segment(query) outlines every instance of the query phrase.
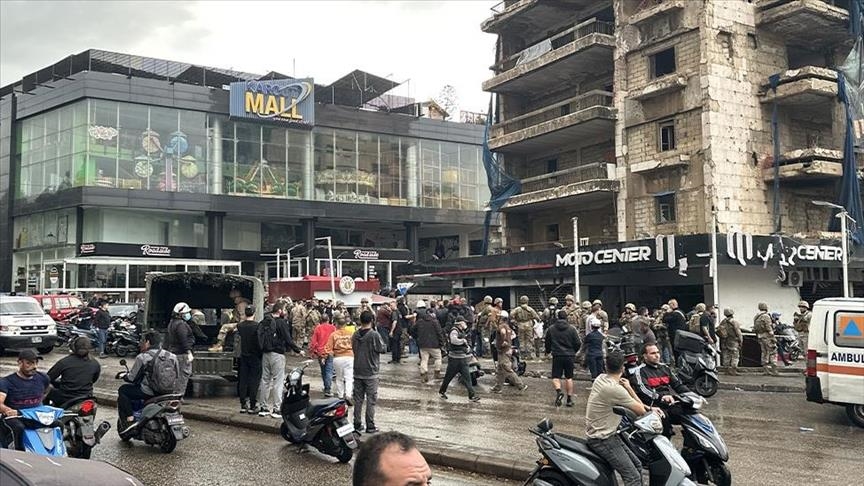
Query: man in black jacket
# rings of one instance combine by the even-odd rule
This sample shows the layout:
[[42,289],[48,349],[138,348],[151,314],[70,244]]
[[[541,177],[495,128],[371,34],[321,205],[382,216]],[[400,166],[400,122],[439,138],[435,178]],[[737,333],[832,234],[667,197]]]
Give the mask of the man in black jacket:
[[671,299],[668,303],[670,311],[663,316],[663,321],[666,326],[670,342],[673,348],[673,353],[677,363],[678,353],[674,348],[676,333],[680,330],[687,330],[687,320],[684,314],[679,308],[678,303],[676,299]]
[[414,337],[419,348],[420,356],[420,368],[421,378],[424,384],[428,382],[428,365],[431,356],[434,366],[435,379],[439,379],[442,366],[442,355],[441,350],[446,344],[444,333],[436,317],[427,310],[425,301],[421,300],[415,305],[415,310],[417,317],[411,333]]
[[257,409],[257,397],[262,371],[262,355],[257,336],[258,322],[254,320],[255,308],[247,307],[244,312],[246,319],[238,323],[236,330],[240,337],[240,355],[238,361],[238,379],[237,388],[241,406],[240,413],[255,413]]
[[108,302],[104,300],[98,301],[98,310],[94,313],[93,322],[97,335],[100,358],[105,358],[106,356],[104,351],[107,340],[108,329],[110,328],[110,314],[108,311]]
[[56,406],[60,407],[68,401],[77,398],[91,397],[93,393],[93,385],[99,378],[101,371],[101,366],[98,361],[91,358],[92,345],[89,338],[85,336],[80,336],[73,339],[69,345],[71,354],[61,359],[51,367],[47,374],[51,381],[52,388],[48,395],[47,399]]
[[680,423],[679,419],[681,412],[680,403],[676,398],[676,394],[682,394],[690,391],[677,377],[667,365],[661,362],[661,356],[659,348],[654,342],[643,346],[643,364],[639,365],[630,377],[631,384],[642,402],[649,406],[658,406],[666,412],[666,416],[663,421],[664,435],[671,437],[671,423]]
[[285,310],[284,303],[277,302],[273,307],[271,313],[262,320],[257,329],[258,342],[262,352],[262,372],[260,385],[259,400],[261,407],[257,415],[281,419],[280,411],[281,407],[285,373],[285,354],[288,349],[305,356],[301,349],[295,345],[291,337],[288,325],[284,318]]
[[181,376],[178,377],[177,389],[181,394],[185,394],[189,378],[192,376],[192,362],[193,358],[192,351],[195,341],[194,333],[189,322],[192,318],[191,308],[185,302],[178,302],[173,309],[172,318],[168,326],[166,336],[168,350],[176,355],[181,368]]
[[567,320],[567,311],[559,310],[556,315],[557,319],[547,330],[545,338],[545,354],[552,354],[552,373],[553,385],[556,392],[555,406],[561,406],[564,395],[561,389],[561,379],[565,379],[565,388],[567,397],[566,406],[573,407],[572,397],[573,393],[573,378],[575,357],[581,346],[581,341],[575,327],[571,326]]

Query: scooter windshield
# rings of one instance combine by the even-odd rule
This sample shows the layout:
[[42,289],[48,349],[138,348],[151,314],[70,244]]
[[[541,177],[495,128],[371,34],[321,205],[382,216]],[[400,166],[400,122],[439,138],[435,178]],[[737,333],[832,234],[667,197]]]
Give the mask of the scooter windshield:
[[43,406],[29,408],[20,410],[20,416],[30,423],[39,423],[43,427],[33,428],[28,425],[25,429],[22,442],[26,451],[47,456],[66,456],[66,450],[61,426],[50,427],[65,414],[63,409],[43,405]]

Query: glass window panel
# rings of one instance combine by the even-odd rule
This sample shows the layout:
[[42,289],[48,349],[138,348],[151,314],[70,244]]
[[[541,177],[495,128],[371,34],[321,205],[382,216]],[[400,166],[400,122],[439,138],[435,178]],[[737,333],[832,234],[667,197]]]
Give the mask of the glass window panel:
[[260,142],[260,125],[248,123],[239,123],[239,122],[235,124],[236,126],[236,136],[237,140],[249,141],[256,142]]
[[233,162],[234,158],[233,135],[233,122],[229,121],[227,117],[215,116],[211,115],[207,117],[208,135],[207,141],[208,145],[206,150],[209,192],[215,194],[230,192],[229,185],[233,188]]
[[406,205],[405,201],[402,197],[400,186],[400,146],[399,139],[395,137],[381,136],[380,139],[381,149],[380,172],[380,200],[381,204],[394,205]]
[[328,196],[328,200],[343,202],[356,202],[358,191],[358,180],[356,168],[357,163],[356,154],[356,133],[353,132],[337,130],[335,138],[335,174],[333,174],[335,181],[335,195]]
[[[242,194],[245,190],[245,181],[237,183],[237,169],[235,161],[235,155],[236,149],[234,140],[231,138],[229,139],[222,139],[222,151],[223,169],[222,173],[224,186],[223,191],[230,194]],[[230,135],[233,137],[233,133]]]
[[459,157],[459,148],[457,144],[444,142],[440,143],[441,151],[441,185],[442,207],[450,209],[459,209],[461,205],[460,197],[461,191],[459,184],[460,180]]
[[178,124],[178,115],[177,110],[157,107],[150,107],[150,125],[146,140],[142,140],[142,146],[146,145],[145,151],[152,160],[153,173],[151,177],[150,190],[176,191],[179,177],[177,161],[173,153],[173,148],[179,143],[177,138]]
[[149,133],[149,107],[142,105],[124,103],[120,105],[119,121],[118,178],[118,186],[122,188],[137,189],[147,189],[154,170],[154,163],[159,160],[161,153],[154,142],[158,137]]
[[57,156],[63,156],[70,155],[73,151],[73,132],[70,128],[69,130],[65,130],[57,134]]
[[58,125],[60,116],[58,108],[47,112],[42,115],[45,119],[45,136],[56,134],[58,131]]
[[472,209],[476,210],[481,209],[480,204],[483,202],[478,200],[480,186],[486,187],[485,171],[481,169],[479,158],[479,150],[477,146],[469,145],[460,145],[460,182],[462,186],[462,191],[460,195],[462,203],[461,209]]
[[334,160],[333,131],[328,129],[316,130],[314,136],[314,168],[315,200],[326,200],[328,193],[335,194],[335,173],[333,169]]
[[180,111],[180,128],[171,151],[173,156],[177,160],[179,168],[179,190],[185,192],[206,193],[207,172],[206,167],[206,147],[207,137],[206,114],[192,111]]
[[423,140],[420,142],[421,166],[422,198],[421,203],[422,207],[441,208],[441,169],[439,155],[439,143],[434,141]]
[[74,105],[67,105],[58,109],[59,122],[58,123],[58,131],[62,131],[71,129],[74,125]]
[[57,173],[59,178],[58,191],[72,187],[73,182],[72,178],[73,170],[73,164],[72,155],[59,157],[57,162],[58,168]]
[[31,127],[31,134],[30,139],[41,139],[44,135],[44,117],[38,116],[32,119],[30,127]]
[[304,172],[304,165],[309,158],[311,138],[311,132],[307,131],[288,130],[288,148],[287,171],[286,196],[290,198],[299,198],[303,196]]
[[260,170],[261,176],[262,195],[277,196],[284,197],[286,192],[286,129],[279,127],[262,126],[262,152],[263,158]]
[[88,264],[86,265],[79,265],[78,272],[78,283],[79,287],[101,288],[126,288],[126,265],[100,265]]
[[35,163],[30,166],[28,170],[29,172],[27,192],[26,196],[34,196],[39,194],[45,189],[44,176],[44,163]]
[[82,100],[71,105],[73,113],[73,126],[86,126],[88,123],[88,114],[89,100]]
[[362,133],[358,133],[358,169],[357,173],[358,183],[358,194],[363,202],[368,203],[375,204],[379,203],[378,177],[379,164],[378,161],[378,136],[374,134]]
[[[252,141],[238,140],[236,146],[236,166],[237,174],[236,178],[237,192],[243,194],[260,194],[261,177],[260,176],[260,156],[261,146],[259,137],[259,141]],[[238,135],[240,131],[238,124]],[[255,128],[260,129],[257,125]]]

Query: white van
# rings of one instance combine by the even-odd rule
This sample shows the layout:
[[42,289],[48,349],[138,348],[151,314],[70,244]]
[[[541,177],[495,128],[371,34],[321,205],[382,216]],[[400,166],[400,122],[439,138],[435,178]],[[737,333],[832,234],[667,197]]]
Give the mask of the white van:
[[46,354],[52,352],[57,340],[56,325],[54,321],[33,297],[4,294],[0,294],[0,354],[6,349],[36,348],[39,353]]
[[807,352],[806,393],[808,401],[820,403],[831,403],[845,406],[850,420],[860,427],[864,427],[864,298],[830,298],[819,300],[813,305]]

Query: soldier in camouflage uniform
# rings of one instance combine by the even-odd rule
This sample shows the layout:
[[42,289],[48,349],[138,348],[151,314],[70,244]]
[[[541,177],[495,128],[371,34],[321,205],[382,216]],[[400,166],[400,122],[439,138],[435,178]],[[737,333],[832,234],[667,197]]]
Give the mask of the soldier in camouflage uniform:
[[[583,301],[579,307],[577,328],[580,333],[580,338],[584,341],[584,337],[592,330],[587,328],[586,320],[591,311],[591,301]],[[580,364],[585,365],[585,357],[587,346],[582,345],[580,348],[575,357],[575,362]]]
[[717,333],[720,339],[722,363],[729,375],[738,375],[737,369],[740,356],[740,349],[743,344],[743,336],[738,321],[734,319],[734,313],[732,309],[728,308],[724,309],[725,318],[720,322],[717,328]]
[[654,333],[661,352],[661,357],[664,363],[671,363],[674,361],[668,329],[664,321],[664,316],[672,310],[668,304],[663,304],[660,309],[653,322],[651,328]]
[[[540,316],[529,304],[529,298],[524,295],[519,298],[520,305],[511,311],[510,316],[513,321],[517,323],[518,329],[519,340],[521,348],[521,356],[526,359],[531,359],[532,354],[529,350],[534,342],[534,320],[540,320]],[[536,356],[540,358],[540,349],[535,349]]]
[[808,346],[809,327],[812,316],[808,303],[802,300],[798,304],[798,311],[793,314],[793,327],[798,332],[802,350],[806,353]]
[[581,319],[581,315],[580,308],[575,303],[574,295],[566,295],[565,300],[565,305],[563,309],[567,316],[567,320],[570,325],[577,329],[579,333],[580,339],[584,336],[584,329],[580,327]]
[[775,376],[779,375],[776,369],[777,347],[776,339],[773,332],[773,327],[771,318],[768,312],[768,307],[766,303],[758,303],[759,312],[754,317],[753,331],[757,334],[761,352],[761,364],[765,370],[765,374],[769,374]]
[[295,342],[299,345],[302,345],[300,343],[308,342],[311,331],[322,318],[321,313],[315,305],[314,300],[305,310],[305,316],[302,322],[298,320],[295,332],[298,333],[295,338]]

